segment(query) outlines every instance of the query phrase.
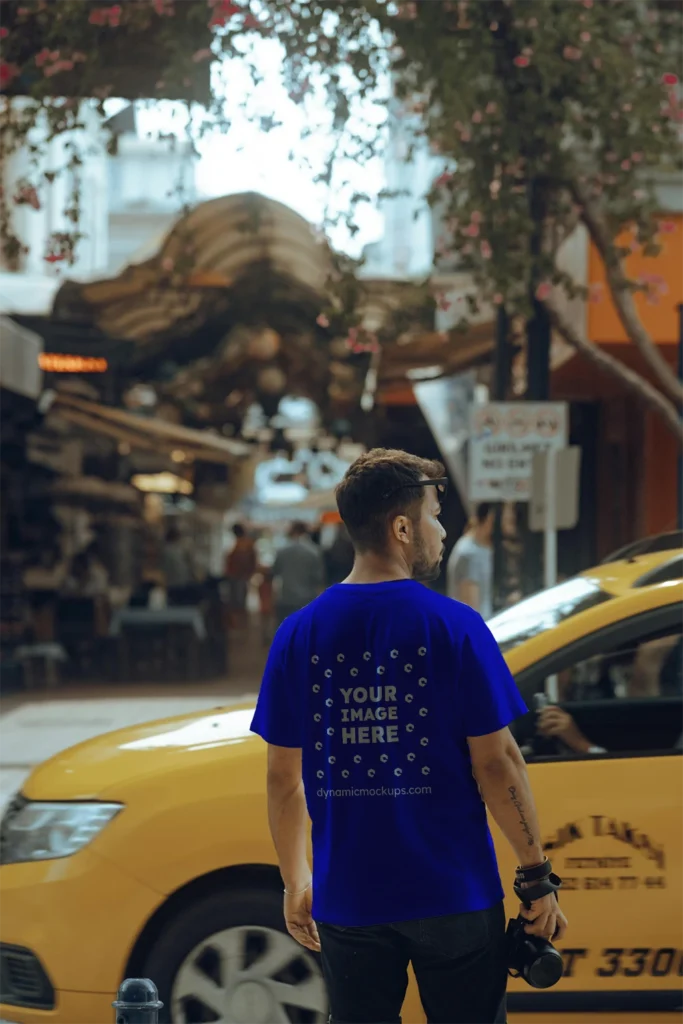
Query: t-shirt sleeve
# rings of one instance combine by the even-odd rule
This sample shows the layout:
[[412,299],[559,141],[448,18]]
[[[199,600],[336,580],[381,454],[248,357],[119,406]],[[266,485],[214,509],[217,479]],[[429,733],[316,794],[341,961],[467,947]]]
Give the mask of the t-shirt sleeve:
[[461,662],[464,726],[465,736],[483,736],[500,730],[528,711],[491,631],[478,613],[472,611],[462,647]]
[[459,583],[465,581],[470,581],[480,585],[481,579],[481,567],[478,557],[472,552],[463,552],[458,559],[455,568],[455,580]]
[[268,657],[250,730],[262,737],[266,742],[277,746],[297,748],[302,746],[303,714],[300,705],[300,697],[301,691],[297,680],[287,668],[292,628],[291,621],[287,621],[279,628],[275,635]]

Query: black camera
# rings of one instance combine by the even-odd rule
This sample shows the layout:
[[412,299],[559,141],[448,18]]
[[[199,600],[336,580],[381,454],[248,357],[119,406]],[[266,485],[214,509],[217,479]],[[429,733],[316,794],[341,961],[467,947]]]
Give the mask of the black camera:
[[529,923],[522,917],[509,921],[506,938],[507,942],[508,968],[512,977],[522,977],[531,986],[538,989],[550,988],[558,982],[563,974],[563,963],[561,955],[548,940],[529,934],[525,931],[525,925]]

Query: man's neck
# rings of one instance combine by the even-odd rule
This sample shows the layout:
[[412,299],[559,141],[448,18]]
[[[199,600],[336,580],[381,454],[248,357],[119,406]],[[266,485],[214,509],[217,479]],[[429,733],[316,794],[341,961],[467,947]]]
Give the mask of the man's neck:
[[356,554],[353,569],[347,578],[342,582],[352,584],[365,584],[385,582],[408,579],[412,578],[410,570],[402,561],[373,553]]
[[475,527],[471,534],[472,539],[480,546],[485,547],[491,546],[491,539],[485,532]]

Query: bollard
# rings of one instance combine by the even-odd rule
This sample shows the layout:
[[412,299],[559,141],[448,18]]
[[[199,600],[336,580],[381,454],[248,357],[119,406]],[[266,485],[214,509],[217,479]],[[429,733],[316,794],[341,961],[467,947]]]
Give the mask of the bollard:
[[123,981],[117,993],[117,998],[112,1004],[116,1011],[116,1024],[158,1024],[158,1011],[163,1007],[163,1003],[158,998],[158,991],[156,986],[150,979],[130,978]]

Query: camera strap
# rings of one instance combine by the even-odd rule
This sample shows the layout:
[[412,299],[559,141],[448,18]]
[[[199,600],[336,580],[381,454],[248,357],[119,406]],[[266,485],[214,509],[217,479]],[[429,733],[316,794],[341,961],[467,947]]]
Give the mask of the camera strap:
[[527,907],[534,901],[551,894],[557,894],[562,885],[561,879],[555,874],[551,872],[546,877],[539,880],[527,888],[521,888],[519,876],[515,879],[514,890],[516,895]]

